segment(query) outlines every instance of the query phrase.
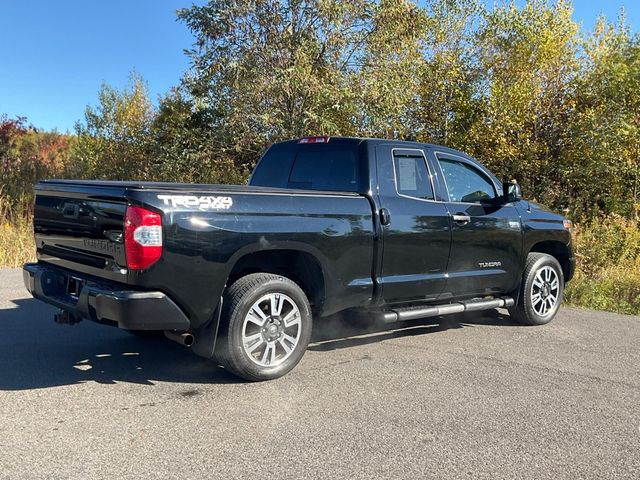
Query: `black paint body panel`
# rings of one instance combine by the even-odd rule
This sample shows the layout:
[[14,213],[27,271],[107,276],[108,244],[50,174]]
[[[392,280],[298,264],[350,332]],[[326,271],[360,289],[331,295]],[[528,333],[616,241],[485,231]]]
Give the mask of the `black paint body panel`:
[[[464,159],[486,172],[501,194],[502,186],[484,167],[460,152],[432,145],[384,140],[342,139],[338,140],[357,155],[357,175],[353,192],[331,192],[294,189],[281,178],[289,178],[290,165],[271,176],[261,173],[260,179],[272,178],[277,187],[254,186],[202,185],[140,182],[74,181],[45,181],[37,184],[34,226],[39,263],[93,278],[102,279],[133,291],[161,292],[184,312],[194,330],[211,320],[233,269],[243,257],[259,252],[296,251],[312,257],[322,270],[324,293],[314,309],[321,316],[352,308],[382,308],[388,304],[442,303],[451,299],[512,293],[518,286],[528,251],[545,242],[554,242],[568,250],[566,276],[570,278],[573,264],[570,233],[563,225],[563,217],[524,201],[499,205],[461,204],[451,203],[434,152],[444,152]],[[126,205],[139,205],[163,215],[163,253],[161,259],[145,271],[128,270],[122,235]],[[391,155],[397,149],[423,154],[433,185],[433,200],[403,197],[397,193]],[[233,204],[227,208],[204,208],[172,204],[165,195],[229,197]],[[451,216],[459,211],[471,216],[470,224],[456,226]],[[390,220],[387,226],[380,222],[380,211],[385,208]],[[276,148],[302,148],[294,142],[285,142]],[[479,264],[499,261],[500,267],[486,269]],[[312,145],[314,150],[322,152],[322,145]]]

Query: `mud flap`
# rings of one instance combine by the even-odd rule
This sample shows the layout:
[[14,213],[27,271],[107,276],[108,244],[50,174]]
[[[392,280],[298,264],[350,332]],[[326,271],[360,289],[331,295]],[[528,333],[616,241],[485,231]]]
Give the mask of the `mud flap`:
[[211,321],[201,328],[194,332],[195,342],[191,347],[191,350],[198,356],[208,359],[214,358],[217,335],[219,328],[223,304],[223,298],[221,297],[219,301],[218,306],[212,317]]

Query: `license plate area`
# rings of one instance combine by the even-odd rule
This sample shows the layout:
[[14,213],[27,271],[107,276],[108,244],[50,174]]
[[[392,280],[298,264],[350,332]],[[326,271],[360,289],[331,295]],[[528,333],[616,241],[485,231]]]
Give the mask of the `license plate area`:
[[67,282],[66,294],[70,297],[77,301],[81,292],[85,282],[81,279],[73,276],[69,276]]

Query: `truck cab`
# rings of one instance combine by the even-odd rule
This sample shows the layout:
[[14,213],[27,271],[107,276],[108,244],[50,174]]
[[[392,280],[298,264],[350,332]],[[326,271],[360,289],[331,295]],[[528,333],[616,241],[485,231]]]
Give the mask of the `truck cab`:
[[[566,282],[572,277],[574,262],[570,244],[570,234],[563,217],[548,211],[521,198],[518,185],[506,182],[513,192],[505,192],[505,185],[480,163],[462,152],[436,145],[391,140],[312,137],[301,141],[282,142],[271,147],[257,164],[249,185],[322,190],[354,191],[371,201],[379,246],[374,263],[373,279],[376,286],[376,304],[436,301],[511,293],[518,288],[528,251],[551,249],[561,264]],[[544,240],[538,235],[537,231],[544,231]]]

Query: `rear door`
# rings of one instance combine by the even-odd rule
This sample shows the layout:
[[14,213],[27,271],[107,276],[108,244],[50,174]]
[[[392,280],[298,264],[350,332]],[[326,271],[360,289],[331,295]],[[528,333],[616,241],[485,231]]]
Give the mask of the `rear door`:
[[394,148],[388,145],[376,146],[376,156],[379,200],[381,207],[383,250],[381,274],[378,280],[382,287],[382,296],[387,303],[437,299],[445,287],[447,260],[449,255],[450,241],[449,214],[444,203],[435,200],[431,173],[423,149]]
[[447,270],[448,276],[444,295],[458,297],[509,293],[516,287],[519,280],[521,266],[522,234],[520,217],[516,208],[511,204],[505,204],[501,201],[497,183],[485,168],[469,159],[452,154],[437,151],[432,153],[432,159],[448,195],[447,208],[451,217],[451,248]]

